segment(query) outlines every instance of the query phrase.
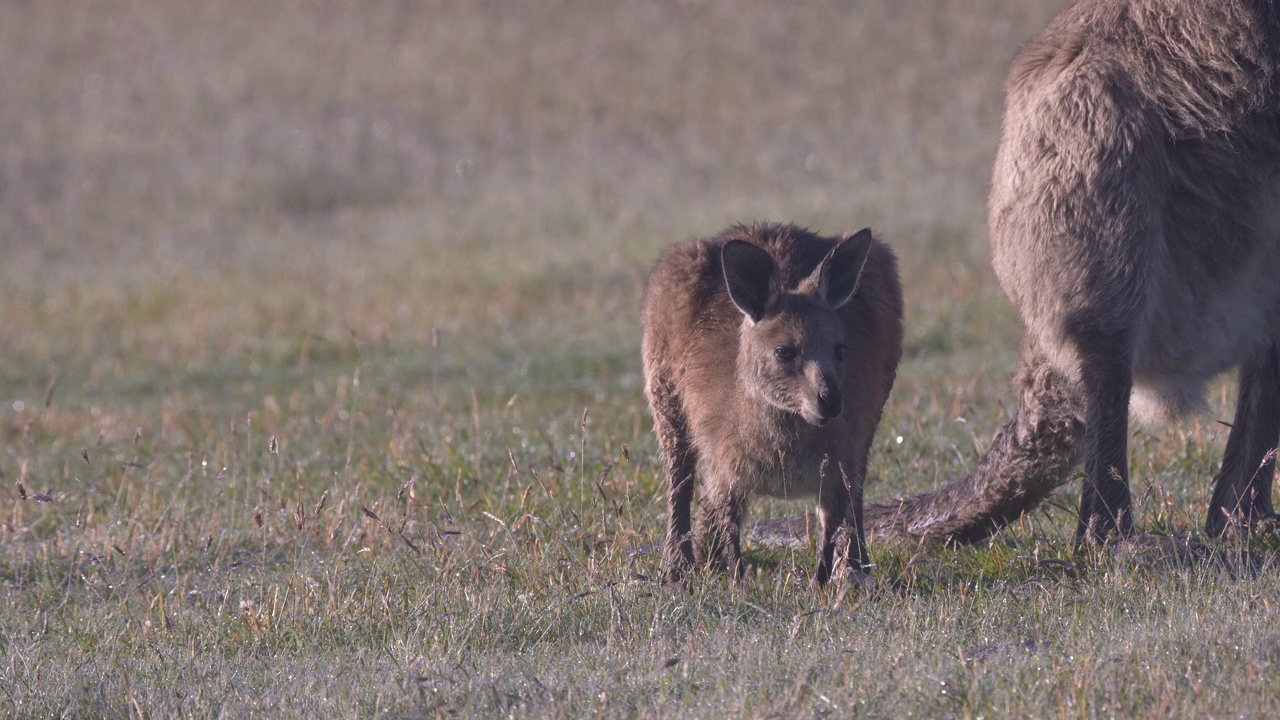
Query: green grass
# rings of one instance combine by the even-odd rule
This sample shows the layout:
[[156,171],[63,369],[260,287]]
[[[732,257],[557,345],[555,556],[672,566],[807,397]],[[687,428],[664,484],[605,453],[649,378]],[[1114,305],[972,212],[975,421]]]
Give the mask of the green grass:
[[[1280,661],[1278,547],[1263,541],[1198,546],[1208,486],[1224,443],[1233,383],[1216,384],[1206,416],[1133,437],[1131,457],[1141,541],[1094,556],[1072,554],[1074,486],[982,547],[871,547],[878,582],[863,592],[812,588],[813,548],[748,547],[753,573],[739,586],[712,572],[678,588],[656,583],[665,506],[639,370],[637,308],[648,267],[664,244],[757,217],[796,221],[831,234],[872,224],[900,254],[908,307],[907,352],[875,446],[868,492],[874,500],[936,486],[966,471],[1007,414],[1019,325],[987,267],[982,206],[999,120],[1001,72],[1016,46],[1052,15],[1054,2],[659,3],[222,4],[197,10],[160,3],[10,3],[0,11],[0,412],[0,715],[19,717],[623,716],[628,717],[1266,717],[1274,712]],[[756,517],[798,513],[806,504],[759,501]]]

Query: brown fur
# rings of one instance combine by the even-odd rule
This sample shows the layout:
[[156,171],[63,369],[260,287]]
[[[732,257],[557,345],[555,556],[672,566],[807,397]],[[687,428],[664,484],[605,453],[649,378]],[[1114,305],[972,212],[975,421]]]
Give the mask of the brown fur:
[[1207,380],[1233,368],[1241,369],[1238,409],[1208,511],[1205,530],[1216,535],[1232,522],[1270,525],[1276,521],[1271,499],[1273,470],[1266,454],[1280,441],[1280,98],[1277,93],[1280,23],[1276,3],[1257,0],[1079,0],[1068,4],[1043,32],[1020,51],[1007,77],[1004,121],[989,201],[990,238],[996,275],[1025,322],[1025,339],[1018,379],[1019,409],[971,475],[942,490],[874,510],[872,523],[936,537],[978,539],[1049,495],[1080,457],[1086,470],[1076,539],[1092,542],[1130,533],[1132,523],[1126,445],[1131,400],[1138,415],[1160,420],[1179,416],[1199,406]]
[[[902,345],[902,300],[893,253],[864,231],[844,241],[822,237],[791,225],[757,224],[732,228],[713,238],[685,241],[666,250],[649,279],[642,308],[645,385],[670,489],[670,523],[664,551],[665,575],[673,580],[698,559],[721,561],[736,575],[743,573],[739,533],[749,498],[759,493],[785,497],[817,494],[823,529],[818,579],[825,583],[842,560],[848,573],[861,574],[868,565],[862,519],[862,492],[869,446],[894,379]],[[690,522],[694,474],[700,478],[698,519]],[[775,353],[781,346],[793,349],[794,359],[782,360]],[[843,361],[836,359],[839,345],[847,349]],[[845,546],[837,560],[837,544]]]

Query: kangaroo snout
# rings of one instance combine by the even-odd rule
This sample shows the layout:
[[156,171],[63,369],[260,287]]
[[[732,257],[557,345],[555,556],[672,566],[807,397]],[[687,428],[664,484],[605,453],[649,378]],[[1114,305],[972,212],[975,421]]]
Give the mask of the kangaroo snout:
[[842,410],[842,398],[838,387],[830,386],[820,391],[817,398],[817,414],[818,422],[813,424],[821,425],[839,416]]

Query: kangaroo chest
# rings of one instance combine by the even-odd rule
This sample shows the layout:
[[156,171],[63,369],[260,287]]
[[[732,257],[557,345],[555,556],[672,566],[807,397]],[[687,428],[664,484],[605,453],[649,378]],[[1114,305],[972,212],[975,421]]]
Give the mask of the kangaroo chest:
[[779,431],[765,436],[757,435],[746,437],[739,435],[721,449],[728,451],[713,454],[702,463],[703,482],[728,483],[736,495],[745,497],[758,494],[787,499],[815,496],[824,483],[842,483],[839,457],[832,450],[829,432],[804,426],[797,432]]

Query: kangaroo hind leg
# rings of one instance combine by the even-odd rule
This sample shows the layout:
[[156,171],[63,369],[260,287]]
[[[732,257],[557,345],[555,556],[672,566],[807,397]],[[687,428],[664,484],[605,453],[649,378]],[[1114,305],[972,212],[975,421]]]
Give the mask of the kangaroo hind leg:
[[1274,343],[1241,365],[1237,406],[1220,470],[1213,482],[1213,491],[1205,526],[1206,533],[1212,536],[1221,535],[1229,526],[1272,529],[1280,529],[1271,499],[1274,470],[1275,449],[1280,438],[1280,343]]
[[663,550],[663,579],[669,582],[678,581],[682,574],[694,565],[694,555],[691,522],[691,506],[697,454],[688,432],[687,422],[680,398],[671,379],[660,373],[652,378],[648,388],[661,457],[668,479],[668,506],[669,522]]
[[861,482],[848,476],[852,469],[840,461],[826,466],[820,492],[818,514],[821,525],[821,540],[816,580],[821,585],[842,573],[850,579],[860,580],[869,572],[870,560],[866,546]]
[[1132,390],[1132,370],[1128,351],[1120,351],[1128,345],[1116,337],[1093,337],[1089,343],[1080,343],[1083,357],[1081,377],[1085,398],[1085,429],[1084,440],[1085,476],[1081,494],[1079,520],[1076,535],[1076,544],[1099,543],[1132,533],[1132,501],[1128,482],[1127,445],[1129,403]]

